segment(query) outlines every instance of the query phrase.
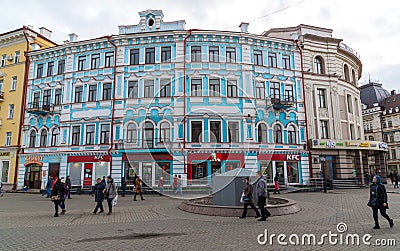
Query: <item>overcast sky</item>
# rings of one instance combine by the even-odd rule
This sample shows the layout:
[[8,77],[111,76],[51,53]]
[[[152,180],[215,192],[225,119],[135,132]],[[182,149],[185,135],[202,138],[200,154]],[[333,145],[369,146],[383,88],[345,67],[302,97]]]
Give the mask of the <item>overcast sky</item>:
[[81,40],[113,34],[118,34],[118,25],[126,25],[139,24],[139,11],[150,9],[159,9],[164,11],[164,21],[186,20],[186,29],[194,28],[238,31],[240,22],[250,22],[249,32],[259,34],[271,28],[295,26],[301,23],[333,29],[333,35],[354,49],[360,54],[363,65],[363,76],[360,83],[367,83],[370,74],[371,80],[379,80],[387,90],[400,89],[399,81],[400,75],[400,5],[397,1],[385,0],[376,1],[370,0],[203,0],[141,0],[70,0],[66,1],[44,0],[29,1],[19,0],[1,0],[0,34],[30,24],[37,32],[39,27],[45,27],[53,31],[52,39],[58,44],[67,39],[69,33],[75,32]]

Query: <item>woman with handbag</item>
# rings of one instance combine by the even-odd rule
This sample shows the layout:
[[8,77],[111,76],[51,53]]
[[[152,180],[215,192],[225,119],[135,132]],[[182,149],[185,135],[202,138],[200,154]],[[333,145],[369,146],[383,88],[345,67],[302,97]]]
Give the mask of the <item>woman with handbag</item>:
[[141,198],[141,200],[145,200],[144,199],[142,195],[142,191],[141,187],[142,181],[138,175],[135,181],[135,190],[134,199],[132,200],[137,201],[136,199],[136,195],[139,194]]
[[105,197],[107,200],[107,202],[109,210],[107,215],[111,215],[112,213],[112,203],[113,199],[117,196],[117,189],[113,180],[111,177],[112,176],[107,176],[107,183],[105,191]]
[[247,214],[247,209],[249,205],[252,209],[253,209],[256,214],[255,218],[261,217],[260,216],[260,214],[256,207],[255,207],[253,199],[253,188],[251,184],[250,185],[249,177],[246,177],[245,179],[246,187],[243,191],[243,195],[242,198],[244,205],[243,213],[241,214],[243,215],[238,218],[246,218]]
[[378,220],[378,211],[379,209],[381,215],[386,219],[388,220],[391,229],[394,225],[393,219],[389,219],[391,218],[386,214],[386,209],[388,209],[387,196],[386,190],[384,185],[382,184],[381,177],[377,175],[373,177],[373,182],[370,187],[370,199],[367,205],[371,207],[373,211],[373,216],[375,223],[375,227],[374,225],[373,229],[380,229],[380,226]]
[[63,203],[62,202],[67,191],[66,191],[64,186],[61,181],[58,177],[51,192],[51,197],[50,197],[54,204],[55,208],[55,212],[54,217],[59,217],[58,211],[58,207],[61,207],[62,211],[61,214],[65,214],[66,210],[65,209],[65,204]]

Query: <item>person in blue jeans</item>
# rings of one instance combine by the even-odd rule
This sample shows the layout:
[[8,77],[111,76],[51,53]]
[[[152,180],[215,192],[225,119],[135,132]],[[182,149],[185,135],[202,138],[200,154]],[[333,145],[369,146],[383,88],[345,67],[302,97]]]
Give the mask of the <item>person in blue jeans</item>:
[[49,175],[48,180],[46,184],[46,191],[47,197],[45,198],[49,198],[51,194],[51,189],[53,181],[53,179],[51,175],[50,177]]

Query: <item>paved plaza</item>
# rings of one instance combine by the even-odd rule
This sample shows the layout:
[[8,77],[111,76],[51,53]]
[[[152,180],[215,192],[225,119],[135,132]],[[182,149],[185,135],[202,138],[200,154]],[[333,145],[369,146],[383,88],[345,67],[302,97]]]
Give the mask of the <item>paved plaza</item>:
[[66,201],[67,213],[57,218],[53,217],[53,204],[47,199],[37,194],[7,194],[0,198],[0,250],[396,250],[396,247],[386,247],[366,246],[361,242],[359,246],[341,244],[331,245],[326,238],[324,245],[295,245],[281,246],[275,237],[271,246],[268,242],[264,245],[258,244],[257,237],[267,230],[269,235],[285,234],[287,243],[290,235],[297,234],[301,239],[303,234],[313,234],[319,238],[323,234],[338,233],[337,226],[341,222],[346,224],[347,230],[342,234],[357,234],[362,238],[366,233],[372,236],[369,242],[374,243],[376,239],[395,239],[400,246],[400,193],[389,193],[389,207],[388,214],[395,219],[395,227],[390,229],[387,222],[380,216],[381,230],[372,230],[373,223],[371,209],[366,206],[368,199],[368,188],[359,190],[338,190],[327,193],[302,193],[282,194],[278,196],[296,200],[301,207],[301,211],[295,214],[270,218],[265,222],[259,222],[253,218],[240,219],[236,217],[215,217],[191,214],[178,209],[181,200],[155,195],[145,197],[144,201],[132,201],[132,196],[121,198],[113,214],[109,216],[103,214],[93,215],[92,211],[95,205],[91,196],[85,195],[76,195]]

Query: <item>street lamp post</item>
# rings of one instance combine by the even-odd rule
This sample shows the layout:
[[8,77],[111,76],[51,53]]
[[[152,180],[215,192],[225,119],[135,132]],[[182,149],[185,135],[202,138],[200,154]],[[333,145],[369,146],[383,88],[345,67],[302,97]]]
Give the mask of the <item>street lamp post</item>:
[[323,187],[324,193],[327,193],[326,177],[325,162],[326,160],[324,156],[321,156],[320,159],[321,164],[323,173]]

